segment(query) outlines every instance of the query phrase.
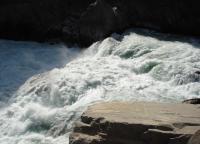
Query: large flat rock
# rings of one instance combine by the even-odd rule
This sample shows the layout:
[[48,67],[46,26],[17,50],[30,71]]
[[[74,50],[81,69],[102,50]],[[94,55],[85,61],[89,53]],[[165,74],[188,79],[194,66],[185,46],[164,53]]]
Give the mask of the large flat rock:
[[70,137],[70,143],[73,144],[113,144],[165,144],[186,144],[192,135],[200,129],[200,105],[180,104],[155,103],[139,102],[129,103],[115,102],[109,103],[100,103],[89,107],[87,111],[82,115],[81,120],[77,122],[73,132]]

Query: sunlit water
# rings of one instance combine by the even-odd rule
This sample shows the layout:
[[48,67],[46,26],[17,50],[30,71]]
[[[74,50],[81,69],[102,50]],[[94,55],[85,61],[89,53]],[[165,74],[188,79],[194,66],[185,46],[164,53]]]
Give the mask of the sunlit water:
[[100,42],[95,43],[83,52],[74,48],[70,49],[61,44],[54,45],[31,43],[19,43],[7,41],[0,41],[0,66],[1,70],[0,75],[0,94],[1,98],[0,123],[0,144],[68,144],[68,136],[72,129],[74,121],[79,118],[82,113],[90,104],[101,101],[110,101],[114,100],[131,101],[150,101],[173,102],[179,102],[185,99],[196,97],[200,97],[200,46],[197,39],[187,38],[171,39],[171,35],[152,34],[147,31],[145,36],[132,32],[128,32],[123,35],[115,35]]

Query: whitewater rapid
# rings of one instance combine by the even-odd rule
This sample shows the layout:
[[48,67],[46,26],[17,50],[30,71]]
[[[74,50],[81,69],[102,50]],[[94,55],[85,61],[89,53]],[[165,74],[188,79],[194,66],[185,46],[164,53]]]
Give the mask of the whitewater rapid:
[[[11,53],[15,57],[14,64],[19,60],[19,66],[16,70],[16,74],[9,74],[9,71],[15,72],[12,67],[9,67],[11,57],[6,57],[2,59],[5,61],[0,63],[0,69],[5,64],[8,68],[0,72],[1,84],[8,89],[10,84],[13,88],[19,87],[9,98],[8,102],[1,107],[0,112],[0,144],[68,144],[68,136],[72,129],[74,121],[78,119],[87,106],[96,102],[117,100],[126,101],[149,101],[172,102],[179,102],[185,99],[200,97],[200,45],[198,39],[188,38],[171,38],[171,35],[163,35],[146,31],[144,36],[133,31],[129,31],[122,35],[114,34],[110,37],[102,41],[97,42],[84,51],[77,49],[70,49],[63,45],[57,45],[27,44],[21,49],[8,50],[6,46],[13,42],[13,48],[16,42],[1,41],[0,43],[5,43],[5,50],[1,49],[0,58],[4,56],[4,53]],[[23,62],[25,68],[29,66],[30,70],[18,69]],[[38,61],[39,69],[35,64],[38,55],[42,55]],[[1,87],[0,92],[2,98],[6,90]],[[18,81],[21,83],[29,77],[30,77],[23,85],[19,86]],[[20,56],[22,52],[26,53],[24,58]],[[8,80],[4,79],[8,75]]]

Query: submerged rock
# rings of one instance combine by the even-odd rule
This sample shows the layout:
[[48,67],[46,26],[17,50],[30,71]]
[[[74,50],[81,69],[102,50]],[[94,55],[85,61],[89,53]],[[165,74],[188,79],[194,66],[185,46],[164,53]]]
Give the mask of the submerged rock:
[[200,110],[197,106],[193,105],[181,104],[168,104],[150,103],[140,102],[130,103],[112,102],[110,103],[105,103],[97,104],[92,106],[82,115],[81,120],[77,122],[73,132],[70,136],[70,144],[134,144],[132,143],[141,144],[187,144],[188,141],[193,134],[200,129]]
[[38,40],[40,41],[53,38],[58,38],[70,42],[75,42],[83,45],[87,45],[97,40],[100,40],[113,32],[119,32],[132,27],[142,27],[149,28],[165,32],[177,33],[195,35],[200,35],[200,9],[197,1],[179,0],[161,0],[163,1],[155,0],[148,1],[146,0],[86,0],[80,0],[1,0],[0,5],[0,37],[2,38],[26,40]]

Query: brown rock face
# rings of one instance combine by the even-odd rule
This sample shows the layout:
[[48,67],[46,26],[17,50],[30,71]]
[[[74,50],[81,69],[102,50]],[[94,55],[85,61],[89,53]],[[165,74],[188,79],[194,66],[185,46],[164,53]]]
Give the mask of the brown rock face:
[[[185,104],[170,104],[148,103],[143,102],[130,103],[113,102],[109,103],[103,103],[92,106],[81,116],[81,121],[77,122],[73,132],[70,136],[70,144],[187,144],[188,141],[193,134],[200,129],[200,110],[198,106]],[[193,138],[196,139],[196,137]]]

